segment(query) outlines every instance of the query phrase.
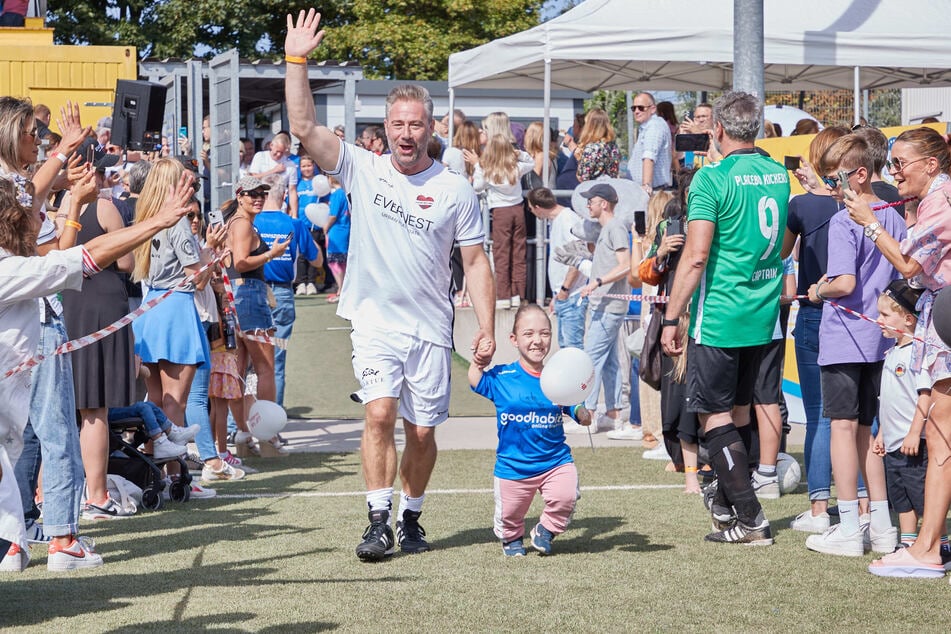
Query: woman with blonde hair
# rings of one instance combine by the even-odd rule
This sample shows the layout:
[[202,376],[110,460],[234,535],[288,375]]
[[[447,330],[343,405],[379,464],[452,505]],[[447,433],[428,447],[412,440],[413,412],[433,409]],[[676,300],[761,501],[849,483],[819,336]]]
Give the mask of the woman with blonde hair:
[[462,151],[464,158],[467,152],[476,159],[475,161],[466,160],[465,164],[466,170],[466,175],[471,183],[475,164],[481,152],[483,143],[480,139],[481,133],[480,129],[472,122],[467,120],[462,123],[456,131],[453,138],[452,146]]
[[491,212],[492,250],[496,280],[497,299],[496,307],[500,309],[517,308],[524,296],[526,285],[526,230],[521,183],[520,178],[532,170],[534,162],[530,155],[513,147],[510,132],[508,136],[501,134],[491,136],[480,159],[475,166],[473,186],[477,193],[486,192],[487,204]]
[[577,175],[579,182],[595,179],[603,175],[614,178],[619,174],[620,153],[615,141],[616,136],[607,113],[599,108],[593,108],[586,114],[584,126],[575,149],[574,154],[578,161]]
[[[524,140],[525,150],[533,159],[534,165],[532,172],[529,176],[532,180],[528,189],[533,189],[537,187],[547,187],[551,189],[555,189],[555,178],[557,174],[556,159],[558,153],[557,146],[550,142],[547,153],[544,147],[544,127],[542,122],[537,121],[530,124],[526,130]],[[549,165],[548,182],[543,180],[544,166],[546,159]]]
[[[135,351],[149,371],[146,381],[150,401],[162,408],[168,418],[176,425],[185,426],[187,399],[197,368],[210,363],[209,344],[194,301],[195,289],[204,287],[210,275],[209,270],[185,287],[177,288],[187,277],[200,269],[209,254],[202,252],[196,236],[192,233],[189,219],[183,216],[176,224],[159,232],[151,241],[144,243],[134,250],[133,280],[144,282],[147,288],[143,304],[171,289],[176,289],[168,298],[132,323],[135,336]],[[184,168],[179,160],[167,158],[157,161],[147,177],[136,205],[136,224],[147,221],[159,212],[170,188],[181,179]]]

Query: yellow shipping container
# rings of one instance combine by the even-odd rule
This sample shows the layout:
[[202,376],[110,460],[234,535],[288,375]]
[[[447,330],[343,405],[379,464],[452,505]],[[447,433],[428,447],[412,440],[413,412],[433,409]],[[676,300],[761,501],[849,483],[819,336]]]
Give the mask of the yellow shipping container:
[[57,45],[53,44],[53,30],[44,27],[43,18],[28,18],[24,28],[0,28],[0,95],[30,98],[34,104],[46,104],[53,113],[51,128],[57,130],[56,119],[60,108],[70,100],[80,104],[83,123],[94,126],[101,117],[111,115],[117,79],[137,80],[137,60],[135,47],[123,46],[77,46]]

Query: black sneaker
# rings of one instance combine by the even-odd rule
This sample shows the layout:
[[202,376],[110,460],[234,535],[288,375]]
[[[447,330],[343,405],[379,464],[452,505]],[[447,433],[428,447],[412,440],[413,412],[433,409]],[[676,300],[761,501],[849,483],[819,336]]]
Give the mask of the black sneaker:
[[711,518],[713,531],[718,532],[725,531],[733,527],[736,522],[736,517],[732,510],[716,504],[711,504]]
[[380,561],[394,552],[394,541],[393,532],[389,525],[389,510],[384,510],[370,511],[368,515],[370,523],[363,535],[363,541],[356,547],[356,554],[362,561],[369,562]]
[[774,543],[768,521],[764,520],[758,527],[749,527],[738,521],[730,528],[720,531],[711,533],[705,536],[705,540],[710,542],[723,543],[741,544],[753,546],[768,546]]
[[403,513],[403,520],[396,523],[397,539],[402,552],[410,554],[416,554],[430,551],[431,547],[425,539],[425,530],[420,526],[418,522],[421,512],[416,512],[406,509]]

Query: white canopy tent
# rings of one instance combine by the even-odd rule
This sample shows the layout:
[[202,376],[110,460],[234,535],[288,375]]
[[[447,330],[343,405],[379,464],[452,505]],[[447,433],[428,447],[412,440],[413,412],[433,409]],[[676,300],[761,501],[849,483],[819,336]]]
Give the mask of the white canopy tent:
[[[550,85],[590,92],[601,89],[704,90],[718,91],[732,88],[733,34],[733,0],[588,0],[574,9],[537,27],[449,56],[449,87],[544,88],[546,71],[550,71]],[[766,1],[764,11],[765,90],[823,90],[855,87],[855,67],[861,67],[860,88],[869,89],[951,85],[951,42],[946,34],[951,5],[947,0],[797,0],[793,2]]]

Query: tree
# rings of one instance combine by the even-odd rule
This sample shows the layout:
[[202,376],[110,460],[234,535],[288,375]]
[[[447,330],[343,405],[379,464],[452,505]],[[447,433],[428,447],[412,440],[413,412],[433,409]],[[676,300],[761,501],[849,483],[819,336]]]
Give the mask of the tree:
[[[320,52],[321,58],[360,63],[366,77],[429,80],[446,79],[450,54],[538,25],[543,0],[328,0],[321,6],[322,22],[328,33]],[[140,57],[209,57],[234,47],[242,57],[277,57],[281,56],[287,15],[312,6],[314,1],[256,0],[57,0],[50,0],[47,23],[55,29],[55,41],[65,44],[136,45]]]

